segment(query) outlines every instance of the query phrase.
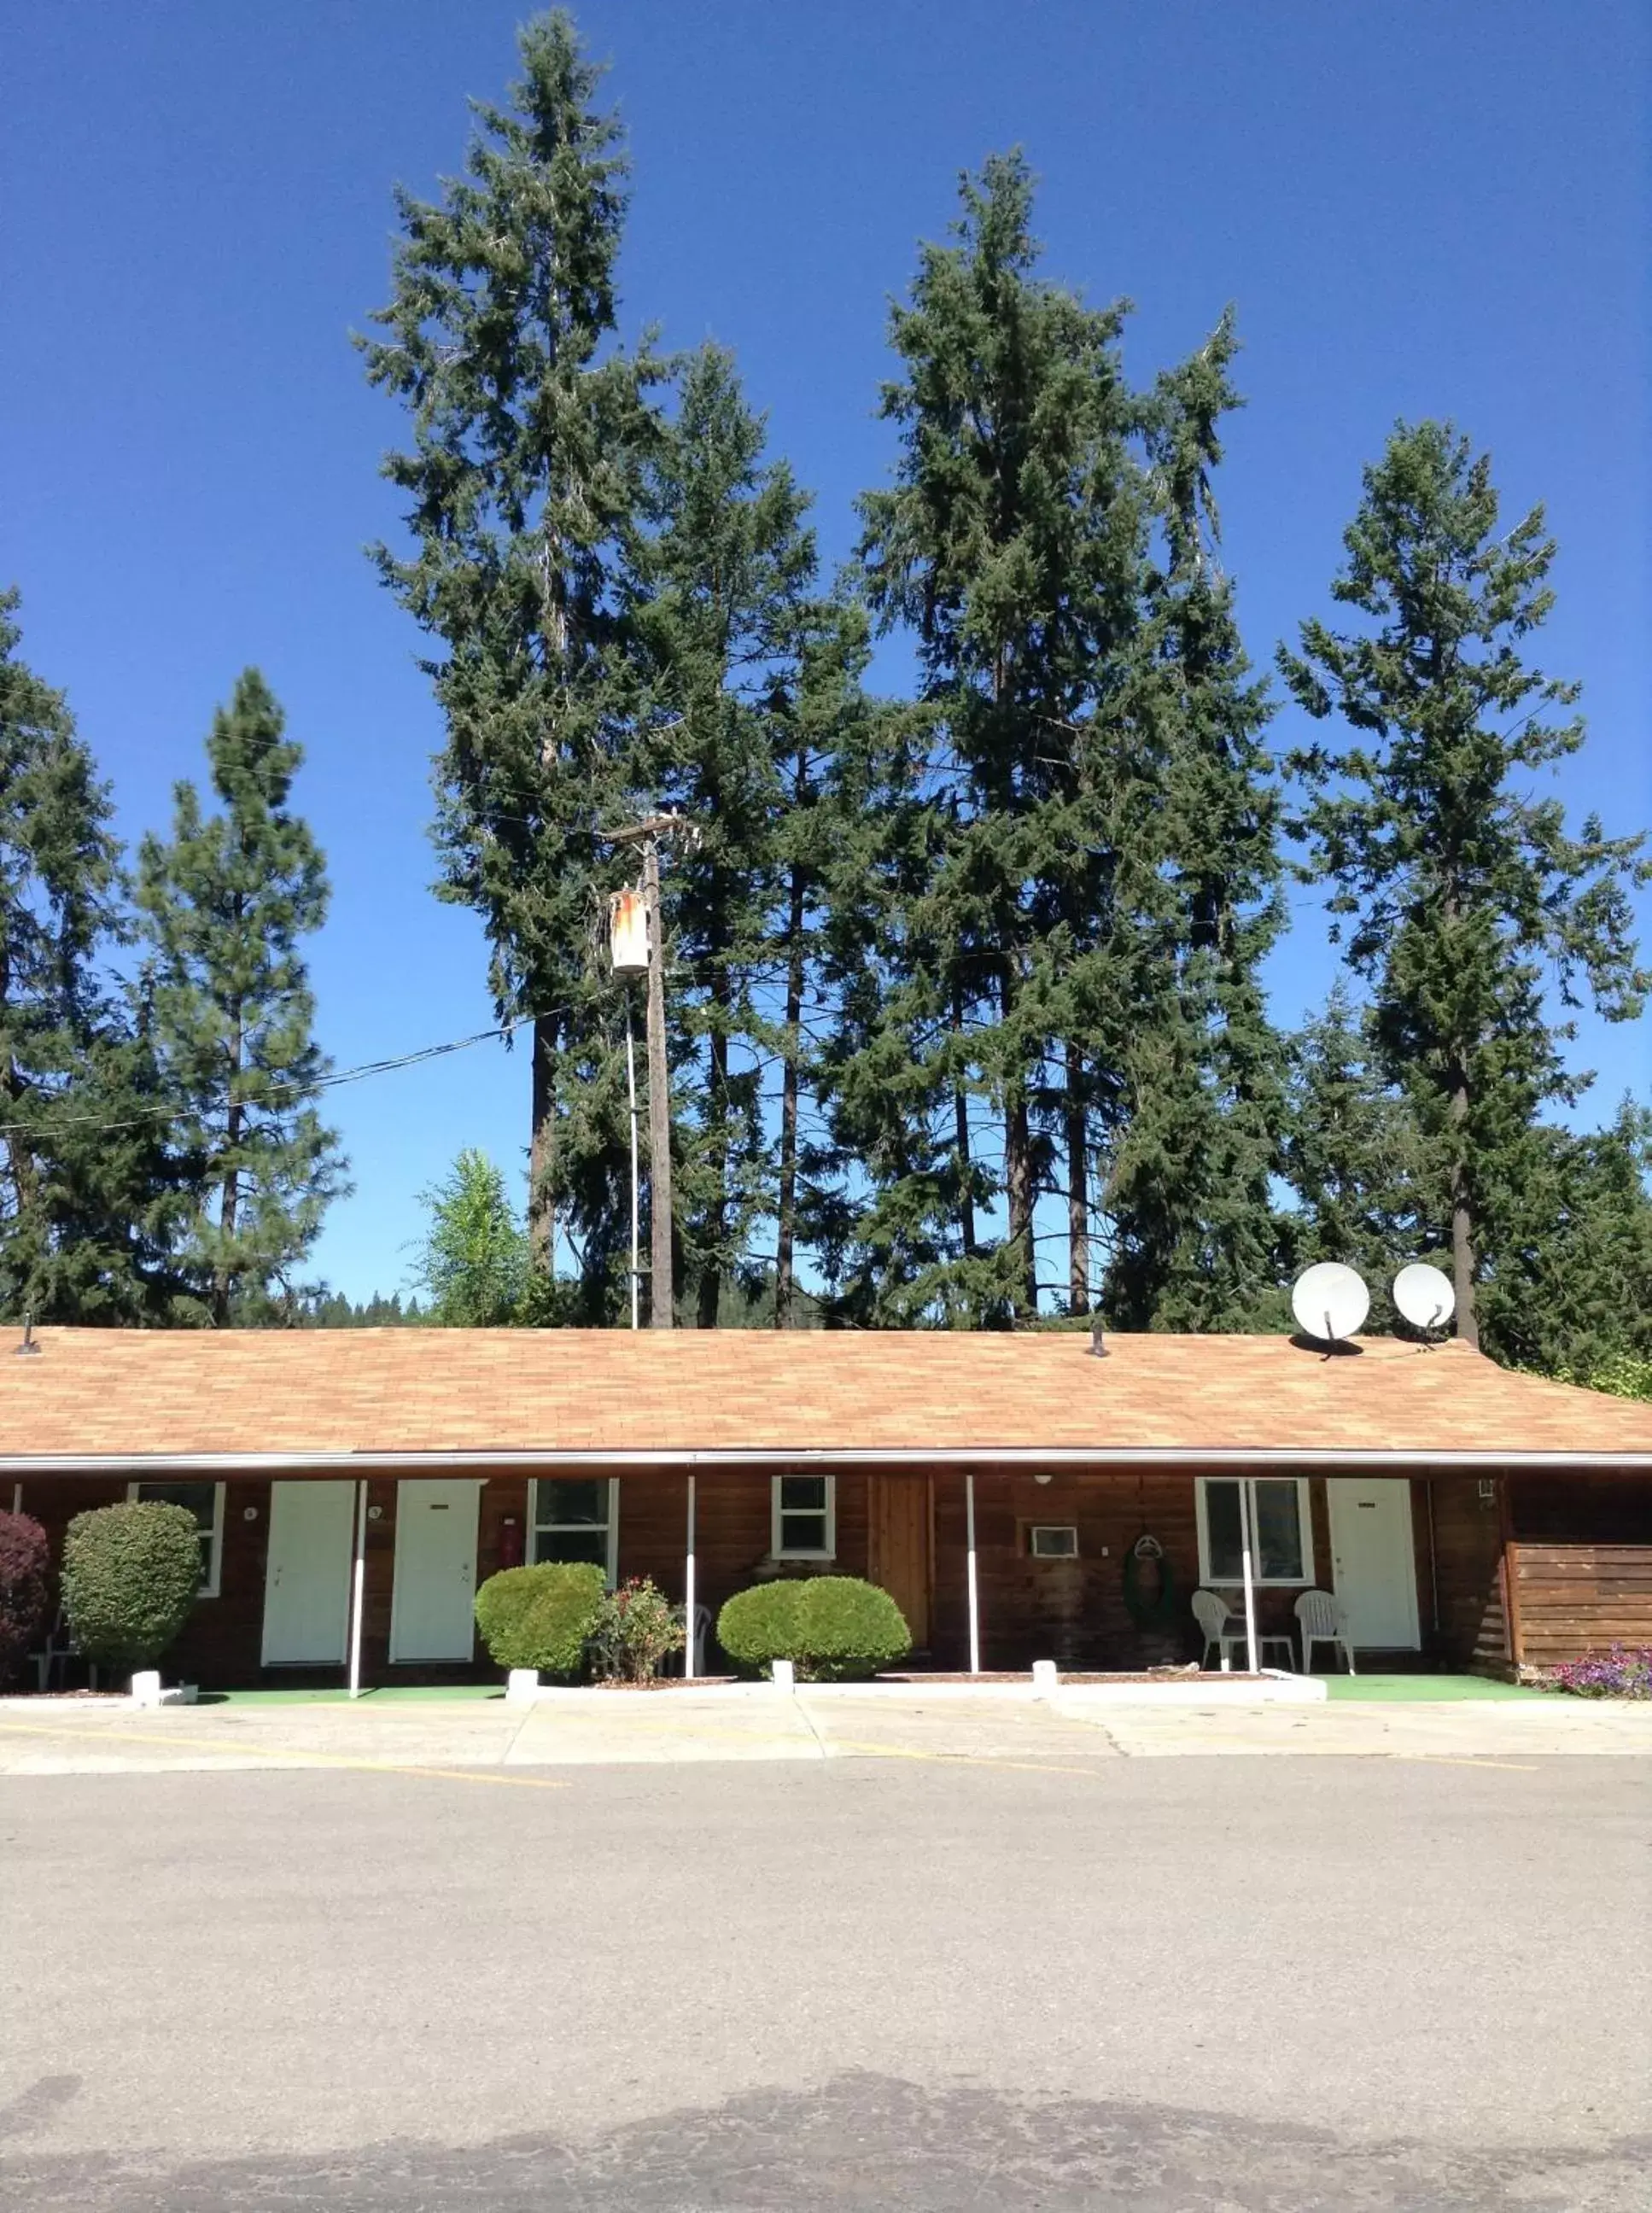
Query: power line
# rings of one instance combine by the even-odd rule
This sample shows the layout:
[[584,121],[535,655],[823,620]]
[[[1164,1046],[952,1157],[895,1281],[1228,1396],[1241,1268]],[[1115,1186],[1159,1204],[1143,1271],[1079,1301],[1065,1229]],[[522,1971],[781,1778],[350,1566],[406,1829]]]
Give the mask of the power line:
[[[273,1094],[296,1093],[305,1097],[465,1051],[479,1044],[509,1038],[517,1029],[573,1011],[564,1008],[520,1015],[494,1027],[310,1079],[294,1078],[271,1081],[261,1096],[240,1102],[252,1109],[269,1103]],[[18,1136],[52,1136],[67,1128],[88,1128],[100,1134],[143,1126],[158,1120],[181,1122],[193,1118],[166,1102],[137,1115],[107,1122],[94,1115],[66,1115],[43,1123],[9,1124],[0,1120],[0,1139]]]

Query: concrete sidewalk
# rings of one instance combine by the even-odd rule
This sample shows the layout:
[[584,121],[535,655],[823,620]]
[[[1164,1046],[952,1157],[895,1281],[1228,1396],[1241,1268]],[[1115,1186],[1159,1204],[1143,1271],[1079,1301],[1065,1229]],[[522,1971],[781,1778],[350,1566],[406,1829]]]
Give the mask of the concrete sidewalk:
[[430,1703],[199,1707],[138,1712],[124,1704],[17,1700],[0,1703],[0,1774],[15,1777],[288,1767],[436,1773],[485,1771],[502,1780],[536,1771],[613,1765],[866,1759],[1081,1769],[1119,1759],[1247,1754],[1521,1763],[1533,1757],[1576,1754],[1652,1755],[1652,1707],[1564,1700],[1309,1705],[1245,1709],[1100,1705],[1076,1687],[1047,1702],[967,1697],[856,1698],[808,1691],[741,1699],[682,1692],[518,1709],[495,1699]]

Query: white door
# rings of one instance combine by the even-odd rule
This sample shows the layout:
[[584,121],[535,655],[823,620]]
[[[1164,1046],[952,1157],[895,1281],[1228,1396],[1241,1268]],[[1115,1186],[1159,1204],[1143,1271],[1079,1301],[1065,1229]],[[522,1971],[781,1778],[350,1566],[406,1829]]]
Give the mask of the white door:
[[480,1484],[476,1480],[402,1480],[397,1486],[390,1656],[391,1661],[470,1661],[474,1650],[473,1611]]
[[1347,1611],[1350,1637],[1356,1649],[1417,1649],[1420,1645],[1409,1480],[1380,1478],[1328,1478],[1327,1488],[1335,1591]]
[[343,1666],[347,1649],[356,1485],[353,1481],[275,1481],[271,1487],[262,1649],[263,1665]]

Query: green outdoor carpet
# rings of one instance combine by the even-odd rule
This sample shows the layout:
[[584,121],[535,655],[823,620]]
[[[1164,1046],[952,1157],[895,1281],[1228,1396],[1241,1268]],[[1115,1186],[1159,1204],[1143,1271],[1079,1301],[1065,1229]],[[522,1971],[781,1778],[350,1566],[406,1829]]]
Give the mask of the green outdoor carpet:
[[[467,1701],[504,1698],[503,1686],[497,1684],[447,1686],[397,1686],[365,1688],[357,1704],[367,1699],[376,1704],[393,1703]],[[250,1689],[223,1692],[202,1692],[199,1704],[278,1704],[351,1703],[348,1692],[341,1687],[313,1689]]]
[[1436,1702],[1454,1700],[1541,1698],[1548,1694],[1538,1690],[1477,1676],[1463,1674],[1340,1675],[1325,1678],[1329,1698],[1335,1700],[1382,1702]]

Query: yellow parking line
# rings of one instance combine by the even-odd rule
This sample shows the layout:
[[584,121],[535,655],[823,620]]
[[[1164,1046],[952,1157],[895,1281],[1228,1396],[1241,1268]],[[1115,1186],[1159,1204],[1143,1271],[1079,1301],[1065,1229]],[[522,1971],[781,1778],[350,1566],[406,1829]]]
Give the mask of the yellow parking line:
[[1451,1764],[1477,1768],[1493,1768],[1506,1771],[1534,1772],[1540,1771],[1535,1765],[1527,1763],[1514,1763],[1489,1757],[1468,1755],[1449,1755],[1420,1752],[1400,1751],[1381,1755],[1397,1759],[1434,1764]]
[[[222,1759],[253,1759],[319,1767],[515,1787],[558,1789],[570,1787],[567,1781],[500,1772],[483,1768],[449,1768],[376,1760],[285,1747],[247,1744],[231,1746],[169,1734],[161,1738],[138,1729],[100,1727],[87,1735],[92,1744],[112,1740],[141,1744],[151,1751],[163,1752],[169,1747],[210,1752]],[[0,1722],[0,1734],[28,1735],[74,1743],[80,1741],[74,1733],[38,1725]]]

